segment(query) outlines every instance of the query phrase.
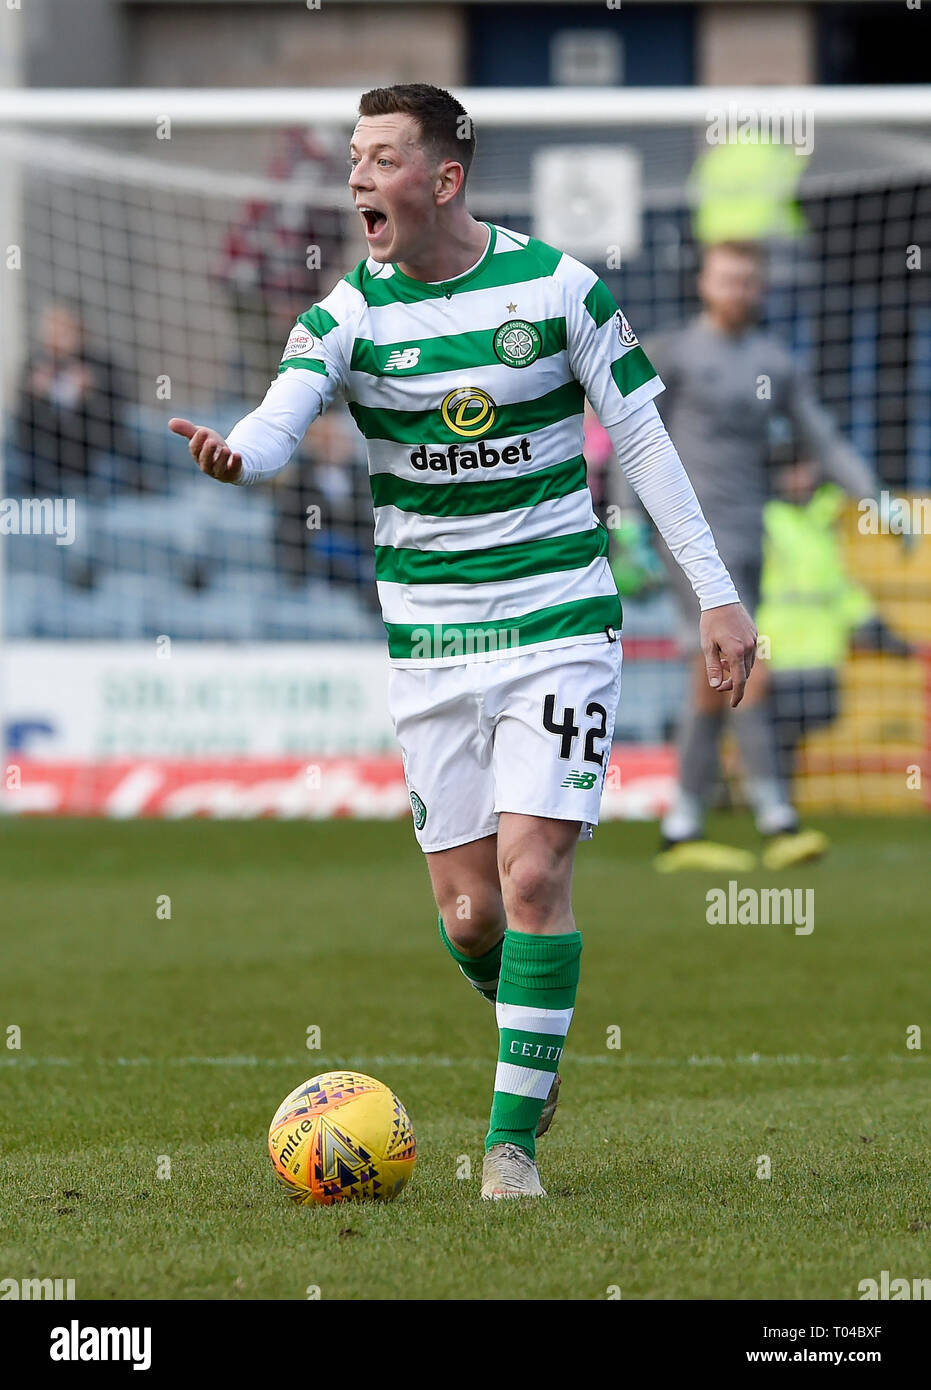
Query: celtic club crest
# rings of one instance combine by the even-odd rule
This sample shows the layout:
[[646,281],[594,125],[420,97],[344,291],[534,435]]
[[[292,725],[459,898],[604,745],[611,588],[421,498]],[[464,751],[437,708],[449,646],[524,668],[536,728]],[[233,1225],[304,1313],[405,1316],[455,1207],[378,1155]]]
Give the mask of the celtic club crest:
[[536,326],[529,321],[514,319],[503,323],[495,333],[493,343],[495,354],[502,362],[511,367],[522,368],[531,365],[538,357],[542,348],[542,338]]
[[425,804],[417,793],[413,789],[410,793],[410,798],[415,826],[418,831],[423,829],[427,818],[427,809]]

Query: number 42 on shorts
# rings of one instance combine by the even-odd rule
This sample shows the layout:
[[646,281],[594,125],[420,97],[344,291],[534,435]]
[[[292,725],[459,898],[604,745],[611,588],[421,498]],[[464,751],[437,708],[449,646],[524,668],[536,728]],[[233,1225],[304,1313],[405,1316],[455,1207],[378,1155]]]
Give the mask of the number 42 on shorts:
[[[581,732],[579,725],[575,723],[576,712],[574,707],[567,706],[561,721],[556,720],[556,694],[547,694],[543,701],[542,724],[546,731],[559,736],[560,740],[558,755],[560,759],[570,761],[573,757],[573,748]],[[602,704],[592,701],[585,707],[586,718],[595,717],[596,721],[588,729],[585,735],[582,761],[596,764],[603,771],[603,754],[595,749],[595,740],[605,737],[607,726],[607,711]],[[561,785],[586,790],[593,788],[598,778],[598,773],[573,769]]]

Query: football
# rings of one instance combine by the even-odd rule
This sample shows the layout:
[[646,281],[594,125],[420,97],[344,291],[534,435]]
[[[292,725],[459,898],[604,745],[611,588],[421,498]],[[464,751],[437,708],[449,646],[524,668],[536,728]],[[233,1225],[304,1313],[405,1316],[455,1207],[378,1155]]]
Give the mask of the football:
[[276,1175],[287,1196],[299,1205],[327,1205],[350,1200],[392,1201],[403,1190],[413,1172],[416,1156],[416,1143],[409,1115],[398,1097],[385,1084],[365,1074],[349,1071],[332,1071],[315,1076],[294,1089],[280,1104],[269,1127],[268,1148]]

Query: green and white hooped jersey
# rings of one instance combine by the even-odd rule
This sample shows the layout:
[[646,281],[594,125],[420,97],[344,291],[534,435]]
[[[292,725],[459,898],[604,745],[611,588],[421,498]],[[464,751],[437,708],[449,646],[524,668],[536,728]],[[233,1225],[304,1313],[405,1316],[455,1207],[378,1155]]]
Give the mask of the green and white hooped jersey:
[[367,442],[375,522],[376,579],[393,663],[461,661],[595,638],[621,626],[621,606],[608,563],[608,534],[594,514],[583,455],[583,413],[586,395],[604,426],[613,424],[657,395],[664,387],[600,277],[574,258],[532,238],[491,225],[488,249],[473,270],[447,283],[429,284],[411,279],[396,267],[365,259],[323,300],[298,318],[278,371],[309,373],[326,406],[340,393]]

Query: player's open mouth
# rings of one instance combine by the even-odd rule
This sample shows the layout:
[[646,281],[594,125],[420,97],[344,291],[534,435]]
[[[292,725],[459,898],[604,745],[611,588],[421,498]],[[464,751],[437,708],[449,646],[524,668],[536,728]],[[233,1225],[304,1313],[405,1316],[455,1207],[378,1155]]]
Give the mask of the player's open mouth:
[[363,205],[358,208],[365,222],[366,234],[370,239],[376,237],[387,224],[387,216],[379,210]]

